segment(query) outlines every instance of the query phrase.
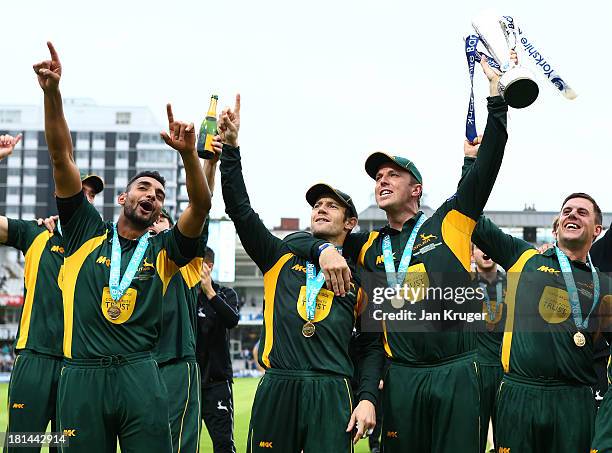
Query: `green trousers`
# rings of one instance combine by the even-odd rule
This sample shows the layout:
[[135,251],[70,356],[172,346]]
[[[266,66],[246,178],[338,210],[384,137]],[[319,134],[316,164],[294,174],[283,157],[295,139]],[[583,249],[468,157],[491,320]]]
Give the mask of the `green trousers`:
[[497,394],[503,375],[503,369],[501,364],[485,364],[479,363],[480,397],[480,452],[485,452],[487,445],[487,439],[489,427],[489,421],[491,420],[494,428],[495,426],[495,403],[497,398]]
[[433,365],[423,366],[410,366],[396,362],[392,363],[385,378],[383,393],[382,451],[386,453],[424,452],[449,453],[474,453],[478,452],[479,436],[479,389],[478,370],[475,354],[463,354]]
[[[8,420],[7,433],[30,432],[45,432],[50,421],[51,423],[51,431],[56,433],[56,411],[57,389],[63,359],[22,349],[16,357],[10,380],[8,392]],[[40,451],[40,448],[20,448],[5,446],[4,452],[12,452],[27,453]]]
[[180,359],[159,365],[161,376],[167,390],[168,400],[168,417],[171,432],[173,452],[194,453],[199,451],[199,439],[201,428],[200,399],[200,375],[199,368],[195,360]]
[[57,407],[59,430],[67,434],[69,444],[61,450],[70,453],[98,453],[115,452],[118,438],[122,453],[141,452],[168,453],[172,451],[170,431],[168,420],[168,405],[166,391],[157,366],[150,353],[137,353],[123,356],[111,356],[98,359],[71,359],[65,361],[59,382]]
[[326,452],[341,453],[353,453],[351,434],[345,431],[353,409],[352,395],[349,380],[342,377],[313,372],[303,372],[269,369],[259,383],[252,408],[247,445],[247,453],[275,451],[285,453],[322,453]]
[[592,442],[591,449],[591,453],[612,453],[612,392],[610,389],[605,395],[603,400],[600,405],[596,416],[594,437]]
[[498,450],[503,452],[538,453],[589,453],[594,426],[595,408],[591,387],[579,385],[569,385],[558,382],[546,382],[505,374],[499,389],[496,410],[495,439]]

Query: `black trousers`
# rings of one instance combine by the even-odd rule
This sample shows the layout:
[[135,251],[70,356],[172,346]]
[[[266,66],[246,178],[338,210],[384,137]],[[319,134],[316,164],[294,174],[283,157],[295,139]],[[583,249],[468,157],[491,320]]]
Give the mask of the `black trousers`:
[[232,383],[228,381],[224,381],[212,384],[208,383],[202,386],[202,417],[212,441],[214,453],[236,453],[236,449],[233,436],[234,420],[233,395]]

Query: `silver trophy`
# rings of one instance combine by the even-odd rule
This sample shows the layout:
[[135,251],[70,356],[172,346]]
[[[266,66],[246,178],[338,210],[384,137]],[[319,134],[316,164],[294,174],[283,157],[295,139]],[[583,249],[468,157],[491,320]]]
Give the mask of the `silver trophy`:
[[538,86],[531,71],[522,66],[514,64],[510,59],[510,50],[516,47],[516,36],[513,31],[509,30],[501,17],[487,10],[472,20],[473,27],[491,56],[500,66],[502,74],[499,80],[498,91],[508,105],[514,108],[523,108],[532,104],[538,96],[539,92]]

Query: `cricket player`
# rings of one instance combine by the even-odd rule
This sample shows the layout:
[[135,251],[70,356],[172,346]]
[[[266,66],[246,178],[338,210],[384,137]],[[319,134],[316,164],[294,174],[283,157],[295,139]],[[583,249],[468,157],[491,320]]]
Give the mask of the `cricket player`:
[[[158,365],[164,383],[168,393],[168,416],[172,438],[173,452],[199,452],[199,440],[201,428],[201,415],[200,372],[195,355],[197,320],[197,301],[201,267],[208,237],[208,226],[205,224],[196,255],[186,266],[174,268],[168,284],[164,289],[164,297],[162,317],[163,321],[160,339],[154,350],[153,356]],[[213,143],[216,153],[213,159],[205,160],[203,166],[211,196],[214,188],[214,176],[222,146],[217,136]],[[174,218],[163,208],[160,217],[149,229],[151,235],[163,234],[175,225]]]
[[488,428],[490,423],[495,426],[494,410],[497,393],[503,374],[501,363],[501,347],[506,312],[504,308],[504,303],[507,286],[506,275],[498,270],[498,265],[478,247],[474,246],[472,252],[477,274],[476,284],[481,288],[484,297],[483,306],[486,330],[477,333],[477,345],[480,385],[480,452],[486,452],[487,441],[493,446],[492,430]]
[[64,238],[63,302],[64,306],[63,354],[65,359],[59,382],[57,411],[59,430],[70,433],[69,452],[114,452],[118,440],[123,451],[170,452],[172,448],[168,416],[168,401],[159,370],[150,353],[159,339],[162,320],[162,295],[176,269],[188,264],[195,256],[205,218],[210,208],[210,193],[196,153],[194,126],[174,120],[171,107],[167,106],[169,133],[161,133],[166,144],[178,151],[185,167],[189,204],[172,230],[149,238],[148,230],[158,218],[165,199],[164,180],[159,173],[152,171],[141,172],[132,177],[118,199],[121,210],[117,223],[104,222],[93,207],[84,200],[78,169],[74,163],[70,135],[64,116],[59,86],[62,68],[55,48],[48,42],[51,58],[33,66],[44,95],[45,130],[55,181],[58,210]]
[[[440,206],[429,219],[419,210],[424,180],[414,162],[406,158],[379,152],[368,157],[365,164],[367,174],[375,180],[375,195],[378,206],[386,212],[388,225],[377,231],[350,234],[345,241],[343,255],[357,260],[359,266],[368,273],[386,275],[388,287],[405,284],[412,287],[452,289],[456,294],[471,286],[471,236],[491,191],[500,167],[507,138],[506,123],[507,105],[497,93],[498,76],[482,58],[481,64],[490,84],[489,114],[479,154],[474,167],[461,182],[456,193]],[[385,453],[416,451],[456,452],[458,448],[466,452],[477,452],[479,448],[479,387],[476,345],[473,333],[466,332],[464,322],[442,324],[435,321],[409,324],[405,321],[386,319],[384,323],[384,349],[392,363],[384,381],[382,449]],[[416,304],[400,308],[413,310],[416,314],[441,312],[447,309],[472,311],[473,304],[440,299],[434,292],[432,296],[415,300]],[[321,245],[319,241],[306,241],[302,235],[296,235],[290,243],[292,250],[302,254]],[[480,302],[476,309],[481,312]]]
[[[24,273],[24,301],[15,344],[16,357],[9,384],[8,401],[8,422],[6,433],[45,432],[50,421],[52,432],[57,432],[56,413],[57,386],[62,365],[63,310],[61,290],[58,284],[63,263],[64,243],[60,230],[55,227],[49,231],[37,222],[12,219],[0,216],[0,243],[14,247],[22,252],[25,260]],[[102,179],[96,175],[81,175],[82,189],[91,204],[104,187]],[[8,156],[21,139],[21,134],[15,138],[4,134],[0,139],[0,161]],[[6,445],[4,451],[40,451],[40,448],[24,448],[19,445]]]
[[[234,223],[242,244],[264,275],[264,321],[257,359],[266,370],[257,390],[252,410],[248,438],[247,452],[267,452],[271,450],[286,453],[351,452],[355,442],[374,426],[377,392],[384,358],[379,334],[362,335],[361,383],[357,395],[351,394],[350,383],[353,369],[348,350],[354,324],[363,304],[363,293],[358,285],[352,284],[342,296],[323,288],[324,279],[314,263],[290,252],[284,241],[272,235],[251,207],[243,178],[238,137],[240,118],[240,99],[237,95],[235,110],[222,112],[219,128],[224,145],[220,164],[222,188],[226,211]],[[306,198],[311,207],[311,227],[315,236],[324,238],[330,245],[325,248],[342,247],[345,238],[357,222],[357,212],[349,195],[326,184],[316,184],[307,191]],[[329,251],[322,250],[323,261]]]

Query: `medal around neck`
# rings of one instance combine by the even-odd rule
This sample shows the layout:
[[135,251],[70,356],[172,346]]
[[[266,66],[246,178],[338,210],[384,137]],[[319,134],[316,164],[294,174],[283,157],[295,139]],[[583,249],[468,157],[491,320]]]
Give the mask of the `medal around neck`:
[[575,326],[579,331],[575,333],[573,338],[576,346],[583,347],[586,343],[585,335],[579,329],[587,329],[590,317],[595,310],[599,303],[600,293],[600,283],[598,274],[589,255],[587,255],[587,261],[590,265],[591,272],[593,280],[593,301],[588,315],[583,319],[577,287],[573,276],[572,269],[569,259],[563,251],[555,244],[554,249],[560,265],[562,275],[565,282],[568,294]]
[[[110,267],[109,285],[110,295],[114,301],[119,301],[131,283],[138,269],[148,247],[149,231],[140,237],[138,244],[129,262],[123,277],[120,280],[120,273],[122,253],[121,247],[117,230],[117,223],[113,223],[113,228],[112,251]],[[109,317],[117,316],[114,311],[112,316],[110,307],[108,313]]]
[[581,347],[585,346],[586,342],[586,340],[585,335],[581,332],[576,332],[573,337],[576,346]]
[[499,80],[498,89],[499,93],[504,99],[508,105],[514,108],[523,108],[529,106],[538,98],[539,88],[531,71],[524,67],[516,64],[510,60],[510,50],[516,47],[516,36],[507,26],[501,17],[490,11],[480,14],[472,20],[472,25],[480,40],[498,65],[502,75]]
[[321,270],[317,275],[314,264],[307,262],[306,265],[306,306],[305,308],[307,321],[302,328],[302,333],[304,337],[309,338],[313,336],[315,332],[315,326],[313,322],[316,314],[316,305],[317,297],[325,281],[324,275]]

